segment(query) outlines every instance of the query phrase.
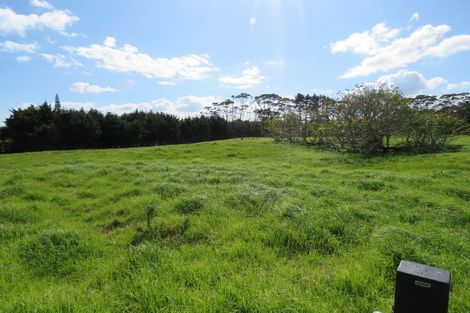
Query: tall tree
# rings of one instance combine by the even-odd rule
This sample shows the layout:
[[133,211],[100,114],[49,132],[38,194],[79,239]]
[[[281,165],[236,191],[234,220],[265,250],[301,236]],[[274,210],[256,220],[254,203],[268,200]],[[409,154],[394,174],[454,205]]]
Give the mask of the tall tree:
[[54,110],[55,112],[59,112],[60,111],[62,107],[61,108],[61,104],[58,94],[55,95],[54,106]]

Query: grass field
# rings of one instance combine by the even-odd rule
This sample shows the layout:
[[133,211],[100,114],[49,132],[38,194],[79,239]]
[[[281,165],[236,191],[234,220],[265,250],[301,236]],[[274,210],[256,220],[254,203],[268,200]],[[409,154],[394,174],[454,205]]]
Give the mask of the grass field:
[[[454,278],[449,312],[470,312],[470,137],[461,137],[455,142],[463,147],[457,152],[408,156],[383,156],[366,160],[357,156],[274,143],[268,139],[233,140],[186,145],[125,149],[30,153],[0,156],[0,312],[355,312],[392,311],[395,270],[401,258],[449,269]],[[147,206],[157,203],[150,230],[147,225]]]

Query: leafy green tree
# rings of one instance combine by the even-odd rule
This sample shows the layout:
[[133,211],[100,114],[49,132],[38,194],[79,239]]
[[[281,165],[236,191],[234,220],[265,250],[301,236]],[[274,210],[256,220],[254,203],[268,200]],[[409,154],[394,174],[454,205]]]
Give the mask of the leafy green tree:
[[12,143],[12,149],[15,151],[36,151],[50,149],[55,146],[57,138],[57,131],[55,123],[54,115],[50,106],[46,101],[41,105],[36,107],[32,105],[26,108],[13,109],[10,116],[5,120],[6,130]]
[[235,104],[235,117],[234,119],[242,120],[249,114],[250,104],[252,98],[250,94],[246,93],[241,93],[238,95],[234,95],[232,96],[232,100]]
[[358,86],[354,91],[346,92],[340,100],[333,106],[331,123],[336,127],[330,129],[333,141],[332,146],[336,144],[339,148],[351,151],[356,151],[368,155],[384,149],[384,141],[385,139],[387,149],[389,147],[390,137],[402,128],[401,124],[407,111],[408,106],[406,101],[397,90],[387,90],[380,88],[376,89],[368,86]]
[[453,117],[441,113],[437,113],[431,110],[409,110],[409,115],[402,129],[402,134],[403,138],[402,146],[410,150],[420,152],[434,152],[440,150],[445,147],[453,136],[457,135],[464,125],[462,121]]
[[6,131],[8,131],[6,127],[0,127],[0,153],[4,153],[9,151],[10,147],[10,141]]

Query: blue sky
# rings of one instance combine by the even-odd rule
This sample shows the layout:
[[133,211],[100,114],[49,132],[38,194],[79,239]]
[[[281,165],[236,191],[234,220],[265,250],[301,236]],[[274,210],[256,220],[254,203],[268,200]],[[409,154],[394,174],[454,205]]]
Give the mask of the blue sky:
[[257,94],[275,92],[285,97],[299,92],[335,95],[337,91],[362,83],[399,86],[407,96],[422,93],[437,94],[470,90],[470,23],[468,16],[470,1],[366,1],[242,0],[105,1],[87,0],[74,1],[14,0],[0,0],[0,122],[9,115],[9,109],[32,103],[38,104],[45,100],[52,101],[57,92],[65,107],[84,107],[119,113],[140,109],[167,112],[183,116],[197,113],[206,105],[242,92]]

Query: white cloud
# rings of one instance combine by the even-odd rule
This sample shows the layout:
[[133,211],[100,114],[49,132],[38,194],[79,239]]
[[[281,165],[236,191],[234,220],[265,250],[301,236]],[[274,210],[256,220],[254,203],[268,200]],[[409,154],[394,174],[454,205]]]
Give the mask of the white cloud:
[[67,57],[61,54],[54,54],[56,55],[42,53],[44,54],[40,54],[47,62],[52,63],[54,67],[63,68],[69,68],[75,66],[81,66],[83,65],[71,57],[71,59],[67,59]]
[[241,89],[245,89],[254,88],[260,84],[266,78],[262,76],[261,72],[258,67],[253,65],[248,65],[242,72],[240,76],[223,76],[218,79],[219,83],[226,87],[231,87]]
[[418,12],[416,12],[411,16],[410,20],[411,22],[415,21],[419,21],[420,16]]
[[428,89],[433,90],[437,88],[442,85],[448,83],[446,82],[448,81],[443,78],[438,76],[430,79],[426,81],[426,87],[427,85]]
[[457,35],[452,37],[444,39],[436,46],[432,47],[428,50],[428,54],[433,56],[442,57],[446,57],[461,52],[470,50],[470,35]]
[[378,79],[373,85],[389,88],[393,88],[398,87],[405,95],[410,96],[414,96],[420,93],[426,92],[437,88],[446,84],[448,82],[443,78],[438,76],[430,79],[426,79],[422,74],[416,71],[401,70],[397,72],[398,73],[383,76]]
[[181,117],[195,116],[200,114],[204,107],[216,102],[221,101],[221,99],[216,97],[210,96],[205,97],[190,95],[189,96],[181,97],[173,101],[163,98],[144,102],[116,104],[111,104],[103,106],[98,106],[92,102],[85,102],[63,101],[62,104],[64,108],[77,109],[82,108],[86,110],[95,109],[105,113],[109,112],[117,114],[131,113],[137,110],[149,112],[151,111],[156,112],[162,112],[175,115]]
[[83,93],[91,93],[96,94],[108,92],[116,92],[117,90],[113,88],[109,87],[103,87],[96,85],[91,84],[87,82],[75,82],[71,87],[70,89],[72,92],[85,94]]
[[0,51],[17,52],[35,53],[38,48],[38,46],[34,43],[25,43],[27,44],[18,43],[11,41],[8,40],[1,43],[0,44]]
[[335,42],[330,45],[331,52],[334,53],[351,51],[355,53],[371,55],[375,54],[381,47],[384,43],[388,43],[392,39],[399,35],[400,31],[399,29],[391,29],[386,26],[385,23],[379,23],[374,26],[371,31],[367,31],[360,33],[352,33],[347,39]]
[[51,4],[44,0],[31,0],[30,3],[33,6],[46,9],[52,9],[54,8]]
[[469,89],[470,87],[470,81],[463,81],[459,83],[449,83],[446,88],[448,90],[454,90],[458,89],[460,90],[465,89]]
[[331,49],[332,53],[349,51],[367,55],[360,64],[348,70],[341,78],[350,78],[364,76],[383,71],[387,71],[392,69],[405,67],[426,57],[446,57],[464,51],[470,50],[470,35],[460,35],[454,36],[441,40],[443,36],[452,29],[447,25],[440,25],[436,26],[426,25],[411,33],[408,37],[394,38],[389,31],[383,31],[385,38],[390,39],[395,38],[390,42],[380,39],[369,41],[370,34],[361,39],[357,36],[356,40],[350,40],[354,34],[344,41],[337,42],[332,44]]
[[24,63],[30,61],[32,58],[30,56],[22,55],[17,57],[16,58],[17,62],[22,63]]
[[9,8],[0,8],[0,34],[8,34],[12,33],[24,36],[27,31],[33,29],[49,29],[63,33],[65,33],[66,28],[75,22],[79,20],[79,18],[73,15],[68,11],[64,10],[56,10],[44,13],[40,15],[34,14],[25,15],[16,13]]
[[184,56],[169,58],[154,58],[147,54],[139,52],[138,48],[129,44],[125,44],[120,48],[110,46],[116,43],[114,38],[108,36],[106,40],[109,46],[97,44],[86,47],[65,47],[65,49],[79,56],[96,61],[96,67],[103,68],[115,72],[138,73],[143,75],[148,78],[156,78],[194,80],[201,80],[207,78],[210,73],[219,70],[212,65],[209,55],[203,54],[199,55],[193,54]]
[[140,111],[151,112],[149,111],[160,112],[164,112],[167,108],[172,106],[172,102],[168,100],[164,99],[158,99],[147,102],[132,103],[116,104],[110,104],[105,106],[97,107],[98,110],[102,112],[109,112],[117,114],[131,113],[137,110]]
[[221,99],[217,97],[211,96],[202,97],[200,96],[189,95],[189,96],[182,97],[176,100],[173,107],[168,111],[173,113],[171,114],[179,115],[183,114],[190,115],[194,115],[199,113],[203,110],[205,106],[211,105],[212,103],[221,101]]
[[115,48],[116,46],[116,38],[108,36],[107,36],[104,41],[104,46],[112,48]]
[[257,19],[253,17],[249,19],[249,24],[252,26],[256,25],[257,20],[255,20]]
[[84,102],[66,101],[61,101],[61,104],[62,108],[67,109],[71,109],[78,110],[82,109],[86,110],[97,109],[96,104],[93,102]]
[[412,33],[409,37],[401,38],[397,39],[389,45],[381,48],[373,55],[364,59],[361,64],[348,70],[342,77],[347,78],[369,75],[381,71],[386,71],[394,68],[406,66],[419,60],[425,56],[428,49],[436,44],[438,40],[451,29],[446,25],[442,25],[435,27],[431,25],[427,25]]

